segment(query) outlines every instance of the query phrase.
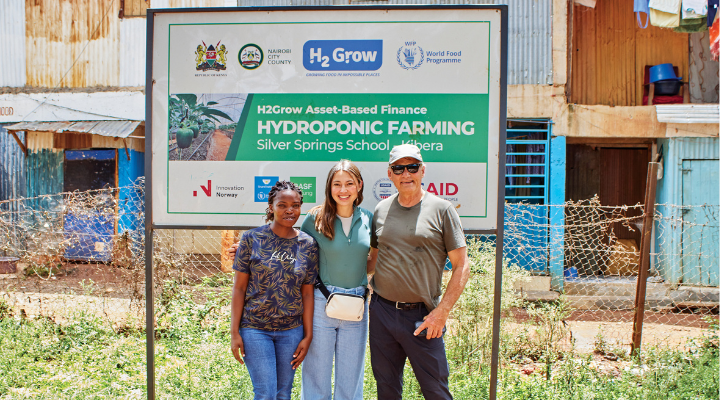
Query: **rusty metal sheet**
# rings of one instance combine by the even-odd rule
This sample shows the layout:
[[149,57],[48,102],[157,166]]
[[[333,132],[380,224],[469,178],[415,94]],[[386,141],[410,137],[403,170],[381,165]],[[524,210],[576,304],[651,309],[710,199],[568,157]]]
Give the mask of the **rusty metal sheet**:
[[120,36],[119,1],[93,0],[45,0],[25,2],[26,27],[27,85],[35,87],[68,87],[119,86],[119,46]]
[[645,88],[643,84],[645,67],[665,63],[671,63],[678,67],[680,76],[687,80],[688,74],[688,34],[677,33],[669,29],[663,29],[650,25],[645,29],[639,28],[633,11],[633,3],[626,0],[605,0],[597,2],[595,9],[576,5],[573,8],[570,84],[570,95],[569,102],[586,105],[641,106]]

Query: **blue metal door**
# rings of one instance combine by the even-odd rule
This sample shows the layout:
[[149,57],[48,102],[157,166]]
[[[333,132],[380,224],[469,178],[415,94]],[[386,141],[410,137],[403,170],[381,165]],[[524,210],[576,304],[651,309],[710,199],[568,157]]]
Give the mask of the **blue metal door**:
[[717,212],[718,208],[720,188],[719,160],[682,160],[682,198],[683,206],[682,253],[682,270],[684,283],[705,286],[718,286],[720,282],[718,271],[719,267],[719,228]]
[[508,203],[505,207],[505,217],[504,258],[511,264],[515,264],[535,273],[546,273],[548,266],[548,205],[549,146],[552,126],[545,121],[509,121],[507,132],[505,197]]
[[[66,213],[64,217],[64,229],[67,246],[65,250],[65,259],[74,260],[108,262],[112,259],[113,240],[115,232],[115,218],[114,193],[110,191],[99,191],[94,194],[96,198],[93,206],[80,204],[74,204]],[[65,150],[64,192],[82,191],[116,188],[116,150]]]

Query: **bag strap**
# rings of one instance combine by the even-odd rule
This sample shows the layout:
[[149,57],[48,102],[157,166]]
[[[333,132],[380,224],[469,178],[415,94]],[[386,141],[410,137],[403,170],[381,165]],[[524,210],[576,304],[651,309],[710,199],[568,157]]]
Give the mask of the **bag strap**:
[[326,299],[329,298],[330,294],[328,290],[324,284],[321,280],[319,276],[318,275],[316,282],[314,286],[319,289],[326,298]]
[[[314,285],[315,288],[319,289],[326,299],[329,299],[330,295],[330,293],[324,284],[321,280],[319,276],[318,276],[315,284]],[[369,293],[369,289],[370,288],[366,287],[365,292],[362,297],[366,299]]]

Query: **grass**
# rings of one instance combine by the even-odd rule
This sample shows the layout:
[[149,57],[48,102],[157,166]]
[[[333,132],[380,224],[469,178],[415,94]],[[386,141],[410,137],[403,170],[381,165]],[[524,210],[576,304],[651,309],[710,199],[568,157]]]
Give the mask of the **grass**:
[[[501,363],[498,399],[718,399],[718,325],[714,323],[706,338],[683,350],[643,349],[642,358],[615,364],[619,369],[608,371],[600,367],[595,357],[564,350],[556,342],[563,333],[554,329],[567,310],[562,302],[529,308],[528,336],[512,336],[504,330],[501,339]],[[11,308],[0,299],[0,399],[146,399],[145,337],[141,322],[118,327],[86,313],[78,312],[68,323],[60,324],[46,318],[32,319],[13,314]],[[208,278],[202,285],[213,289],[199,293],[169,281],[156,302],[156,355],[155,360],[156,396],[160,399],[252,399],[252,386],[245,367],[236,362],[229,351],[229,288],[222,279]],[[446,337],[446,347],[451,370],[450,385],[456,399],[488,399],[489,383],[490,316],[492,311],[492,266],[495,260],[484,243],[470,243],[473,272],[471,281],[453,312],[453,321]],[[504,310],[521,305],[521,301],[512,295],[512,282],[527,275],[509,265],[504,276],[503,298]],[[403,399],[423,399],[419,387],[408,364],[405,370]],[[365,399],[377,398],[368,355],[365,371]],[[538,369],[528,375],[521,365],[529,359],[537,361]],[[292,397],[299,400],[300,376],[298,372]],[[602,347],[602,339],[596,345]]]
[[[71,324],[61,326],[47,319],[29,320],[7,316],[0,321],[0,399],[145,398],[145,341],[142,331],[115,332],[99,320],[80,313]],[[718,347],[700,344],[689,351],[645,350],[642,366],[635,364],[616,375],[601,372],[595,367],[591,356],[565,355],[554,364],[552,377],[549,381],[542,372],[526,376],[513,363],[504,364],[499,383],[499,399],[718,399]],[[156,343],[156,392],[158,398],[237,399],[252,399],[252,387],[245,369],[234,360],[228,349],[229,336],[224,329],[214,329],[213,323],[198,329],[178,330],[159,338]],[[480,364],[471,370],[466,369],[467,360],[460,365],[455,361],[459,356],[453,348],[448,348],[452,374],[450,379],[452,392],[457,399],[487,399],[489,384],[489,367]],[[423,399],[410,369],[406,367],[404,399]],[[373,378],[368,362],[366,366],[365,398],[376,398]],[[297,374],[293,398],[299,398],[299,374]],[[218,320],[216,327],[222,328],[225,324]]]

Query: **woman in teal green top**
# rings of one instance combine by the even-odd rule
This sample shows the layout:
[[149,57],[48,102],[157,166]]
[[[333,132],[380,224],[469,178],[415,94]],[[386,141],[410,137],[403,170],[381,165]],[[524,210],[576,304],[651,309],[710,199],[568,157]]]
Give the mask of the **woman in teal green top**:
[[[341,160],[329,172],[326,184],[324,204],[309,210],[301,229],[316,239],[319,249],[319,277],[330,292],[366,295],[368,264],[374,265],[374,260],[368,260],[373,214],[359,206],[363,199],[363,181],[359,169],[349,160]],[[363,400],[363,389],[364,360],[368,328],[367,304],[362,321],[348,321],[328,317],[325,312],[326,299],[320,290],[315,288],[315,307],[313,319],[313,339],[302,367],[302,398],[306,400]],[[334,398],[332,391],[333,359],[335,359],[335,391]]]

